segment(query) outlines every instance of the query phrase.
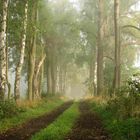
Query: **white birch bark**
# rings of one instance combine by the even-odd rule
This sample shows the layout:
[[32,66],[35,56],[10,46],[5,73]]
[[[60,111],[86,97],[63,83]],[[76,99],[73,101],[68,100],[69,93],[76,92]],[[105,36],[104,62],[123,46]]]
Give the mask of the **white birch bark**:
[[26,38],[27,23],[28,8],[28,0],[25,6],[25,13],[24,11],[25,15],[23,23],[23,31],[21,44],[20,49],[20,56],[19,61],[16,68],[16,72],[15,83],[14,91],[15,95],[15,99],[17,102],[20,98],[20,85],[21,73],[24,61],[25,52]]
[[40,98],[39,91],[39,78],[38,80],[40,70],[43,64],[46,57],[46,55],[44,55],[37,65],[36,65],[34,79],[34,100],[35,98],[38,99]]
[[8,0],[3,0],[3,4],[2,19],[1,27],[0,38],[0,99],[4,99],[5,90],[6,76],[6,35],[7,19],[8,4]]

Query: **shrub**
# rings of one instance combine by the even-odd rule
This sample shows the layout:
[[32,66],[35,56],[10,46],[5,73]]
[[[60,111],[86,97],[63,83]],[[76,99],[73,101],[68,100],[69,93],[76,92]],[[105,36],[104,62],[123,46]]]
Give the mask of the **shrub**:
[[140,110],[138,110],[138,106],[140,105],[140,76],[139,74],[135,74],[129,78],[126,82],[126,85],[120,88],[116,93],[116,97],[110,100],[108,103],[107,109],[111,110],[115,114],[117,114],[115,115],[119,117],[117,118],[121,118],[125,119],[131,117],[136,117],[140,115]]
[[[98,112],[101,117],[103,121],[104,126],[108,131],[111,134],[112,140],[138,140],[138,139],[140,136],[140,120],[138,118],[134,118],[130,117],[126,119],[118,119],[118,115],[119,116],[121,115],[119,114],[116,115],[116,111],[113,110],[113,107],[111,108],[112,110],[109,110],[109,108],[107,105],[107,109],[105,103],[104,105],[92,103],[91,106],[92,110]],[[116,103],[112,104],[115,105],[115,104]],[[117,110],[116,108],[115,110]]]
[[11,117],[17,114],[22,111],[22,108],[17,107],[16,103],[12,100],[7,100],[5,101],[1,101],[0,104],[0,119]]
[[140,74],[134,74],[133,76],[129,78],[127,84],[128,82],[129,92],[129,96],[133,97],[135,99],[135,103],[138,104],[139,104],[140,98]]

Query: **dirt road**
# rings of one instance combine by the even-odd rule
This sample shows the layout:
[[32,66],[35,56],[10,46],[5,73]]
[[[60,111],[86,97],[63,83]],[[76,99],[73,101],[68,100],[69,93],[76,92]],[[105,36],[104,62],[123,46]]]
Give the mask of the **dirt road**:
[[91,112],[89,106],[87,102],[81,102],[79,107],[81,114],[79,118],[73,128],[71,133],[67,135],[65,140],[111,140],[111,138],[109,138],[108,133],[104,130],[101,119],[100,119],[96,113]]
[[19,127],[11,129],[2,134],[0,134],[0,140],[26,140],[30,139],[32,135],[34,135],[37,131],[38,133],[41,129],[45,128],[51,123],[61,114],[72,105],[72,102],[67,102],[60,106],[56,109],[53,111],[37,118],[31,120],[27,122]]

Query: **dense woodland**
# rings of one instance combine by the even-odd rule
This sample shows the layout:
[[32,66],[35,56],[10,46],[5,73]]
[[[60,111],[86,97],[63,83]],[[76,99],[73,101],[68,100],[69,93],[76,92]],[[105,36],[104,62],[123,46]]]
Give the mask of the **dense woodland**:
[[[92,98],[96,102],[91,106],[96,106],[97,103],[101,107],[94,108],[100,115],[105,113],[103,111],[109,111],[114,113],[111,126],[107,128],[113,133],[116,138],[123,130],[123,126],[127,128],[130,127],[130,132],[129,135],[126,129],[127,136],[125,137],[120,136],[113,140],[137,140],[140,135],[140,126],[134,124],[139,124],[140,120],[140,34],[140,0],[0,0],[0,117],[8,117],[4,113],[5,108],[15,107],[24,102],[29,102],[42,101],[47,98],[55,96],[66,97],[69,99],[79,99]],[[124,124],[122,123],[124,119],[129,120]],[[12,112],[12,109],[7,110]],[[121,126],[120,130],[118,126]],[[131,131],[132,126],[133,132]],[[114,133],[118,130],[119,132]]]

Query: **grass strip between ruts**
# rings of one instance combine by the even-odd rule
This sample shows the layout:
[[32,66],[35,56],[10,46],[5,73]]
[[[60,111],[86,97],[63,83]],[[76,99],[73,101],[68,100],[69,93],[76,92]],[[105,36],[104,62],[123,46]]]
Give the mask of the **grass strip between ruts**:
[[51,124],[47,127],[48,128],[43,129],[39,132],[33,136],[32,136],[31,140],[63,140],[68,133],[72,130],[72,127],[74,124],[79,115],[78,103],[75,103],[61,115]]

